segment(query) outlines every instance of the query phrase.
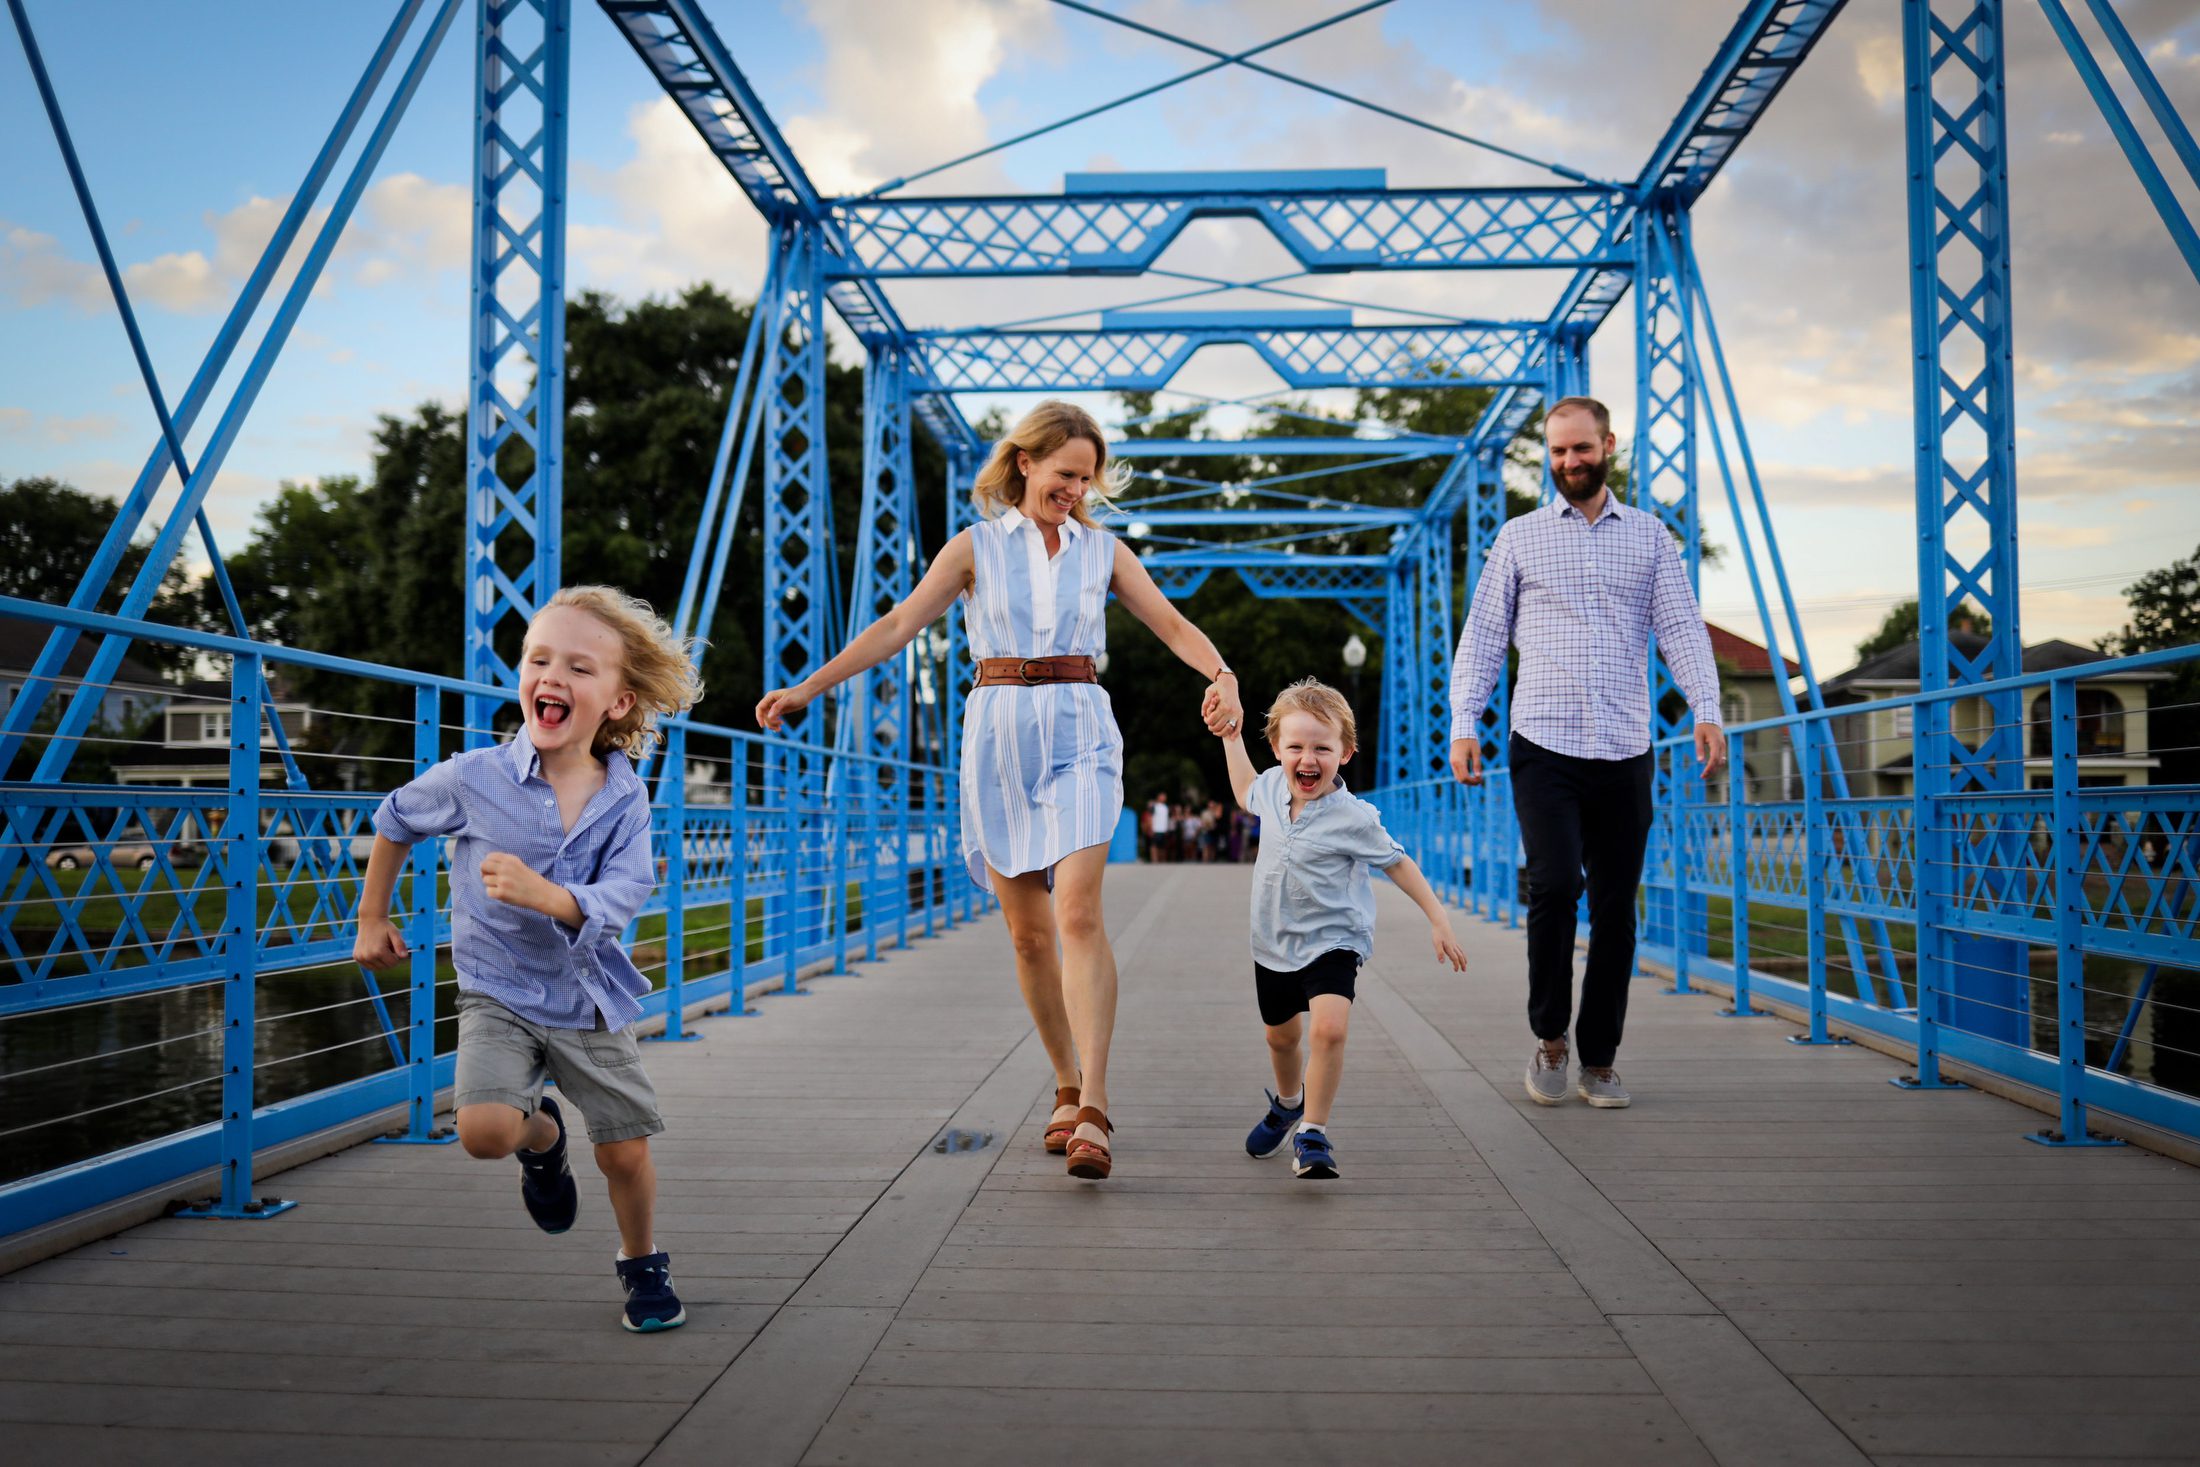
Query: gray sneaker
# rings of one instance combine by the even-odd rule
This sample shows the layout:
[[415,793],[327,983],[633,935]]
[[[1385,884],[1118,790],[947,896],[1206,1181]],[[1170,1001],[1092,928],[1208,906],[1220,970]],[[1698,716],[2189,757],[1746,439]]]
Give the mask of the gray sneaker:
[[1552,1106],[1563,1104],[1568,1099],[1567,1085],[1568,1050],[1563,1040],[1551,1047],[1539,1041],[1532,1054],[1525,1078],[1527,1094],[1531,1100],[1541,1105]]
[[1621,1083],[1616,1071],[1609,1067],[1584,1067],[1579,1072],[1578,1093],[1590,1106],[1598,1108],[1625,1108],[1631,1104],[1631,1096]]

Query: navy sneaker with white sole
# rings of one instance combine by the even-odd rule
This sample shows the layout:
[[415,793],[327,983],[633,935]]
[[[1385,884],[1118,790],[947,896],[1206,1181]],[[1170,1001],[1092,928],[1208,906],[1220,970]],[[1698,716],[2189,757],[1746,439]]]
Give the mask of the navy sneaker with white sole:
[[616,1271],[627,1292],[627,1299],[621,1319],[622,1327],[631,1332],[654,1332],[680,1327],[685,1321],[684,1309],[674,1291],[669,1271],[669,1255],[663,1251],[632,1259],[621,1259],[616,1262]]
[[1283,1106],[1278,1095],[1272,1091],[1265,1091],[1269,1099],[1269,1108],[1265,1117],[1253,1128],[1246,1140],[1246,1150],[1253,1158],[1267,1158],[1281,1149],[1304,1111],[1303,1093],[1300,1106],[1288,1108]]
[[558,1135],[553,1147],[541,1152],[519,1151],[517,1155],[522,1167],[522,1197],[529,1215],[545,1233],[561,1234],[572,1228],[578,1213],[578,1191],[569,1164],[566,1132],[558,1103],[547,1095],[540,1099],[540,1110],[557,1125]]
[[1324,1180],[1337,1178],[1339,1174],[1334,1153],[1325,1130],[1300,1130],[1293,1137],[1294,1158],[1293,1169],[1295,1177],[1302,1179]]

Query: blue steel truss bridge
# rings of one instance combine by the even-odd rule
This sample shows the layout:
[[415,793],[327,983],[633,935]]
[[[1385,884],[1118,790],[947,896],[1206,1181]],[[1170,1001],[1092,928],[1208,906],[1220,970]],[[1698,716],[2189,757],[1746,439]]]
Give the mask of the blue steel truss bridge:
[[[25,1460],[235,1460],[249,1450],[529,1461],[1458,1460],[1463,1451],[1651,1461],[2192,1460],[2200,1202],[2200,1031],[2174,983],[2200,966],[2200,786],[2089,780],[2109,734],[2083,683],[2179,675],[2200,649],[2027,669],[2021,631],[2005,26],[2045,25],[2100,112],[2102,167],[2129,167],[2200,285],[2200,148],[2127,14],[2110,0],[1884,0],[1900,6],[1915,449],[1917,691],[1871,704],[1907,749],[1909,794],[1862,781],[1856,707],[1829,700],[1813,663],[1693,235],[1695,207],[1844,10],[1843,0],[1747,0],[1632,172],[1608,179],[1300,77],[1270,54],[1383,8],[1376,0],[1210,47],[1127,10],[1056,0],[1080,24],[1179,46],[1183,74],[988,145],[988,153],[1233,69],[1504,157],[1535,177],[1524,186],[1392,187],[1382,158],[1345,170],[1073,173],[1044,195],[925,193],[958,158],[851,196],[820,190],[701,0],[401,0],[188,383],[156,375],[69,119],[108,99],[48,64],[30,0],[6,0],[51,136],[66,169],[146,390],[151,449],[67,603],[0,602],[43,639],[0,721],[0,908],[0,1411]],[[776,735],[675,719],[650,776],[659,888],[627,939],[655,986],[644,1019],[681,1126],[664,1147],[666,1219],[703,1322],[639,1364],[591,1293],[605,1230],[542,1263],[446,1141],[455,1034],[444,852],[416,846],[398,891],[411,964],[390,984],[349,965],[369,817],[383,790],[509,724],[518,631],[562,580],[570,87],[579,57],[646,69],[767,224],[768,258],[672,620],[711,627],[746,524],[762,530],[761,667],[792,683],[895,602],[974,510],[975,404],[1004,394],[1163,393],[1208,348],[1249,351],[1291,391],[1475,392],[1480,414],[1449,436],[1320,417],[1254,443],[1121,429],[1134,480],[1110,516],[1172,598],[1234,576],[1256,597],[1340,602],[1384,649],[1370,796],[1467,927],[1476,973],[1450,988],[1405,956],[1420,939],[1395,910],[1355,1023],[1368,1109],[1362,1165],[1330,1209],[1238,1165],[1241,1091],[1214,1058],[1252,1030],[1224,1023],[1244,883],[1232,867],[1121,872],[1108,916],[1124,958],[1125,1179],[1076,1196],[1033,1155],[1046,1078],[960,852],[960,718],[971,669],[960,613]],[[1630,499],[1669,527],[1699,576],[1704,495],[1725,505],[1771,667],[1779,715],[1728,727],[1729,776],[1698,773],[1683,700],[1653,657],[1657,817],[1641,891],[1640,1106],[1608,1128],[1526,1106],[1515,1074],[1521,877],[1500,690],[1478,727],[1489,780],[1450,779],[1452,644],[1547,403],[1591,389],[1589,343],[1617,315],[1634,340]],[[255,639],[204,507],[426,73],[438,59],[475,77],[466,392],[464,675],[448,679]],[[204,783],[72,779],[134,645],[181,646],[218,675],[176,698],[213,741]],[[1556,295],[1490,320],[1349,306],[1331,288],[1391,271],[1558,280]],[[1100,276],[1153,279],[1145,302],[947,327],[911,320],[919,282],[998,280],[1003,301]],[[411,750],[344,781],[283,692],[307,676],[360,683]],[[835,525],[824,412],[828,341],[844,333],[864,361],[859,519]],[[1191,276],[1162,262],[1194,224],[1258,228],[1294,267],[1256,280]],[[168,565],[203,554],[232,630],[189,633],[146,620]],[[1323,491],[1327,477],[1434,464],[1431,490],[1403,505]],[[2118,754],[2174,751],[2158,704],[2117,725]],[[945,517],[919,515],[918,435],[945,454]],[[1258,451],[1259,478],[1207,479],[1181,465]],[[1990,636],[1948,631],[1964,602],[1986,613]]]

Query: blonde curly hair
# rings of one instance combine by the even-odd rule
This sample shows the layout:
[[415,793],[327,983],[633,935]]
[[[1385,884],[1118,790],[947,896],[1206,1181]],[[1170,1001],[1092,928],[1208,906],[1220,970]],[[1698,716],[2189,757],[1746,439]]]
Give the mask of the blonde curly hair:
[[1310,676],[1292,684],[1279,693],[1267,711],[1263,737],[1273,746],[1280,735],[1281,723],[1286,716],[1295,712],[1311,715],[1338,728],[1343,751],[1348,754],[1357,750],[1355,715],[1350,703],[1342,693]]
[[1104,507],[1119,484],[1121,464],[1111,467],[1108,446],[1101,426],[1087,411],[1072,404],[1051,398],[1030,409],[996,445],[975,480],[973,498],[982,516],[993,518],[1022,504],[1026,488],[1025,477],[1016,460],[1020,451],[1036,461],[1047,457],[1072,439],[1083,438],[1092,444],[1096,455],[1095,479],[1100,489],[1072,509],[1073,518],[1090,529],[1099,526],[1088,505],[1097,502]]
[[686,711],[698,702],[704,690],[697,665],[704,643],[700,638],[680,639],[648,602],[608,585],[576,585],[559,589],[543,609],[565,607],[584,612],[612,630],[622,645],[620,676],[626,688],[636,694],[634,705],[621,717],[605,720],[595,734],[591,751],[599,759],[615,748],[638,762],[659,737],[658,718]]

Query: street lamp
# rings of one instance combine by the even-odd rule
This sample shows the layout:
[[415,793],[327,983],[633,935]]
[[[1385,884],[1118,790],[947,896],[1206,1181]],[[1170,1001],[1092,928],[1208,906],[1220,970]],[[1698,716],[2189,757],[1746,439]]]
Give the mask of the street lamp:
[[1354,631],[1342,648],[1342,658],[1348,672],[1351,700],[1356,710],[1359,700],[1359,683],[1361,671],[1366,662],[1368,653],[1366,645]]

